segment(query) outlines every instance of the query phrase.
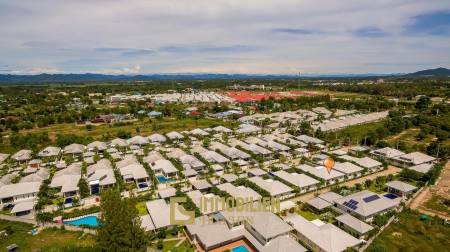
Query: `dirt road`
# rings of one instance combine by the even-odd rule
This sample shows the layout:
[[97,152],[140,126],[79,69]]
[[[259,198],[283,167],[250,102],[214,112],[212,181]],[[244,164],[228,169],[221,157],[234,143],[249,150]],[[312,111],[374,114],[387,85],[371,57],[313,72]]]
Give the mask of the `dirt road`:
[[426,187],[412,200],[409,206],[412,209],[418,210],[420,212],[425,214],[432,215],[432,216],[437,215],[442,218],[446,219],[450,219],[450,215],[444,212],[440,212],[436,210],[425,207],[425,203],[433,197],[433,195],[438,195],[449,200],[450,196],[450,160],[445,166],[438,181],[436,186]]

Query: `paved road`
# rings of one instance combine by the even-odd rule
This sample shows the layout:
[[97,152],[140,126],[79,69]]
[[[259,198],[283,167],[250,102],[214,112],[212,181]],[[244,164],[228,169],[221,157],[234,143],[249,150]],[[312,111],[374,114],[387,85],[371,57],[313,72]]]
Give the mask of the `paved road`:
[[[372,180],[378,178],[376,177],[386,176],[390,174],[395,174],[399,173],[402,169],[392,166],[388,166],[388,169],[378,172],[370,174],[366,176],[361,177],[351,180],[344,182],[338,184],[342,186],[346,186],[350,187],[358,183],[363,183],[367,180]],[[315,197],[316,192],[320,194],[323,193],[330,191],[331,187],[330,185],[329,187],[323,188],[317,191],[310,192],[290,199],[289,200],[296,202],[296,201],[300,201],[304,202],[309,200]]]

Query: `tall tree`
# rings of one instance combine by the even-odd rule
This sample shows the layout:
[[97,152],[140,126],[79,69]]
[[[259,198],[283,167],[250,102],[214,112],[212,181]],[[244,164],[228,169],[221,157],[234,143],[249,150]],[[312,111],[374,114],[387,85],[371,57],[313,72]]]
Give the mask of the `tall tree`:
[[99,229],[97,238],[98,244],[104,251],[146,251],[149,240],[145,232],[141,227],[141,222],[138,215],[135,198],[121,198],[120,192],[116,190],[111,189],[103,191],[102,195],[101,210],[101,224]]
[[84,198],[89,196],[90,192],[89,186],[87,182],[84,178],[80,178],[79,182],[78,183],[79,191],[81,198]]

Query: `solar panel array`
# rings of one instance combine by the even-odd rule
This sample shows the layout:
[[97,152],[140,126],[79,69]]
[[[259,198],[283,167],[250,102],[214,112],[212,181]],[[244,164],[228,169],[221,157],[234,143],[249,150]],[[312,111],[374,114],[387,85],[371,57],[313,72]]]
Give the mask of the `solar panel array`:
[[347,202],[346,200],[343,204],[343,205],[353,210],[355,210],[357,207],[358,202],[352,199],[351,200]]
[[373,195],[369,196],[365,198],[362,199],[367,203],[371,202],[372,201],[376,200],[380,198],[378,195]]

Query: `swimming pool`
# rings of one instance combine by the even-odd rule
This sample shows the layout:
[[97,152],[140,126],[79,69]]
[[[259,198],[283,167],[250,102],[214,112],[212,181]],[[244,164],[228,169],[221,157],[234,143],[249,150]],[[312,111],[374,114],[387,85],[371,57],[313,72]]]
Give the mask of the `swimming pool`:
[[163,176],[158,176],[156,177],[159,182],[165,182],[172,181],[175,179],[171,178],[167,178]]
[[84,217],[74,220],[68,221],[64,221],[64,224],[76,226],[87,226],[95,228],[99,225],[97,216],[91,216],[93,215]]
[[249,252],[249,250],[244,246],[246,245],[241,245],[237,247],[231,249],[232,252]]
[[390,199],[396,199],[398,196],[394,194],[390,193],[386,194],[383,196]]

